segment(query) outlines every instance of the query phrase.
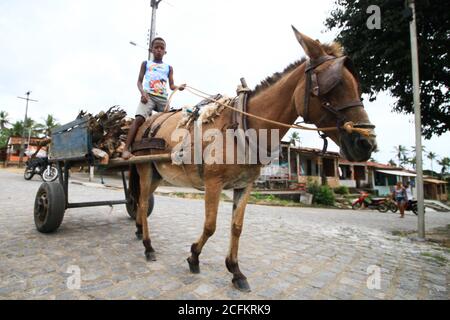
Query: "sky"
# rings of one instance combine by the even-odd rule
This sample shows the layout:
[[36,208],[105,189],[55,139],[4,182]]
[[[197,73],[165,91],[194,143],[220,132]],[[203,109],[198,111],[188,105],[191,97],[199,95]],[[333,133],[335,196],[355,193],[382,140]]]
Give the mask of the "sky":
[[[73,121],[81,109],[94,114],[118,104],[133,117],[140,97],[136,84],[141,62],[147,59],[147,36],[151,18],[150,0],[39,0],[0,0],[0,110],[8,112],[12,121],[24,120],[25,101],[17,98],[32,90],[30,98],[40,101],[29,105],[28,116],[40,122],[51,113],[62,124]],[[325,31],[324,21],[334,6],[332,0],[301,1],[297,0],[240,0],[162,0],[157,11],[156,33],[167,41],[167,53],[163,60],[173,66],[175,84],[185,83],[212,94],[219,93],[234,96],[240,78],[245,77],[251,89],[272,73],[282,71],[286,66],[305,55],[293,34],[291,24],[303,33],[322,42],[332,41],[337,33]],[[386,93],[380,93],[376,102],[364,101],[370,119],[377,127],[379,152],[373,155],[376,160],[383,163],[395,158],[394,145],[404,145],[410,149],[415,143],[413,115],[406,116],[390,112],[395,101]],[[441,158],[450,155],[450,132],[423,142],[427,151],[433,151]],[[322,148],[322,142],[316,133],[300,131],[301,145],[305,147]],[[200,99],[185,92],[176,94],[172,103],[173,108],[195,104]],[[330,141],[329,151],[338,151],[339,147]],[[424,169],[430,169],[430,161],[424,158]],[[433,169],[440,170],[440,166],[434,162]],[[131,40],[140,46],[129,45]]]

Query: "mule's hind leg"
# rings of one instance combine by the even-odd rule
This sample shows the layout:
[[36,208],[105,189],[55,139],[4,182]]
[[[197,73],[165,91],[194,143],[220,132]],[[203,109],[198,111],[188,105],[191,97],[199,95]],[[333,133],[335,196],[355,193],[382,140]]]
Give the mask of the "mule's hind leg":
[[[140,191],[141,187],[140,186],[140,177],[138,172],[137,167],[131,169],[130,174],[131,174],[130,181],[130,189],[132,193],[134,198],[138,204],[138,209],[139,211],[140,196],[141,192]],[[152,164],[151,166],[150,179],[146,171],[144,174],[147,174],[147,177],[145,181],[148,181],[150,185],[149,196],[154,192],[159,185],[162,180],[161,176],[159,174],[156,170]],[[138,212],[136,215],[136,231],[135,236],[136,234],[137,239],[142,240],[143,238],[143,230],[142,217]],[[142,215],[147,219],[147,214]]]
[[149,230],[147,217],[148,207],[148,200],[150,196],[154,191],[157,187],[160,181],[161,181],[158,175],[154,170],[151,164],[137,164],[137,170],[139,175],[140,181],[140,185],[139,200],[137,216],[137,227],[139,233],[139,223],[142,227],[143,238],[143,242],[145,249],[145,255],[148,261],[152,261],[156,260],[155,252],[151,245],[151,242]]
[[215,232],[216,228],[217,214],[220,198],[221,193],[223,187],[221,181],[217,179],[206,179],[205,182],[205,219],[203,231],[201,236],[198,241],[194,243],[191,247],[191,256],[187,260],[189,264],[190,270],[193,273],[200,273],[199,260],[199,256],[204,246],[207,241]]
[[231,237],[229,253],[226,259],[226,267],[233,275],[232,281],[234,286],[241,291],[248,292],[250,291],[250,287],[245,276],[241,273],[238,263],[238,255],[239,241],[243,226],[245,208],[253,185],[249,185],[243,189],[234,189],[233,200],[233,210],[231,230]]

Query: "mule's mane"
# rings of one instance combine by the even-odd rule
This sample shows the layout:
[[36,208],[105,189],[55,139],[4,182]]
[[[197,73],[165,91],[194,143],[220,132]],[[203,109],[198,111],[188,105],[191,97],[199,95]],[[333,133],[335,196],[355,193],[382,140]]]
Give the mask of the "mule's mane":
[[[281,72],[275,72],[272,76],[268,77],[259,84],[255,88],[250,94],[254,96],[259,93],[275,84],[277,82],[285,75],[295,69],[307,60],[306,56],[301,59],[291,64],[287,67]],[[344,55],[344,51],[341,45],[337,42],[333,42],[328,44],[321,44],[322,47],[327,54],[337,57],[340,57]]]

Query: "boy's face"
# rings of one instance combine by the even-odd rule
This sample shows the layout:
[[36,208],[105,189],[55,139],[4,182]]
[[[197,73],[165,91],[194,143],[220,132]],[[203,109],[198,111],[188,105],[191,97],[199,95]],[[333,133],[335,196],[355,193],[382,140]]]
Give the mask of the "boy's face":
[[156,40],[153,44],[152,49],[152,53],[155,59],[157,60],[161,60],[165,54],[166,52],[166,46],[165,42],[160,40]]

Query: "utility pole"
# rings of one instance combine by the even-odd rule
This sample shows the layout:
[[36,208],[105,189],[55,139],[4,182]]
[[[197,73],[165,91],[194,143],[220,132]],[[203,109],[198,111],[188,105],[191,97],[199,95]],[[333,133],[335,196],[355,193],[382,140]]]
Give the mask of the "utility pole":
[[410,34],[411,48],[412,68],[413,90],[415,121],[416,153],[416,182],[418,206],[418,236],[419,240],[425,240],[425,218],[424,197],[423,174],[422,151],[422,141],[421,118],[420,84],[417,39],[416,23],[415,0],[409,0],[408,5],[412,16],[410,22]]
[[152,9],[151,25],[150,29],[149,42],[149,50],[148,59],[151,60],[152,58],[151,48],[153,39],[156,37],[156,12],[158,8],[159,4],[162,0],[150,0],[150,5]]
[[20,152],[19,163],[19,167],[22,167],[23,162],[24,148],[26,132],[26,126],[28,107],[29,101],[34,102],[38,102],[37,100],[33,100],[29,98],[31,91],[28,91],[26,94],[27,97],[26,98],[20,97],[17,98],[21,99],[26,100],[26,105],[25,116],[23,124],[23,130],[21,142]]

